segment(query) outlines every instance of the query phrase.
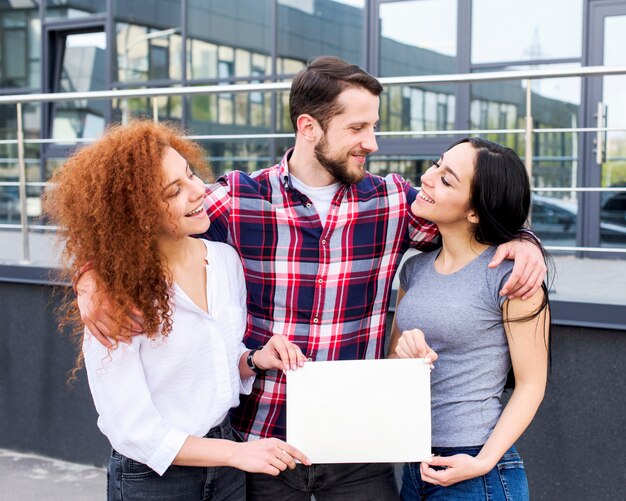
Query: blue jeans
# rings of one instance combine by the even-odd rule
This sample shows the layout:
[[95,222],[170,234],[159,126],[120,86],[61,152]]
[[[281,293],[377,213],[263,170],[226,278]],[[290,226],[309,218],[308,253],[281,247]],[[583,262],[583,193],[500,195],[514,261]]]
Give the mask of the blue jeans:
[[[529,501],[529,496],[527,480],[522,460],[513,446],[504,455],[492,470],[485,475],[457,483],[447,487],[435,485],[422,481],[420,473],[420,463],[408,463],[404,466],[402,483],[401,496],[403,501],[432,500],[446,500],[479,501],[483,500],[496,501]],[[450,456],[461,453],[475,456],[481,451],[481,446],[477,447],[443,448],[433,448],[433,454],[441,456]]]
[[[147,466],[120,454],[113,449],[110,459],[107,480],[107,501],[142,501],[147,500],[180,501],[229,500],[244,501],[246,497],[244,472],[231,467],[192,467],[171,465],[161,477]],[[206,437],[234,440],[228,416],[221,424],[213,428],[207,433]]]
[[392,464],[315,464],[308,467],[298,463],[295,469],[282,472],[276,477],[262,474],[247,474],[247,492],[249,501],[300,501],[310,500],[314,494],[316,501],[395,501],[399,499],[399,495]]

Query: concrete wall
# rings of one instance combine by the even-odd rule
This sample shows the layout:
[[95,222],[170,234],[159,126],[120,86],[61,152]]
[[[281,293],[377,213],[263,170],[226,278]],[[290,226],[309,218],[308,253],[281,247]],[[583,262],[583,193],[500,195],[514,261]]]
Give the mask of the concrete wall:
[[[528,472],[533,500],[623,500],[623,486],[626,482],[623,454],[626,443],[624,380],[626,353],[626,332],[569,327],[555,327],[553,339],[553,366],[551,380],[545,400],[534,422],[518,444]],[[57,333],[53,310],[58,300],[50,286],[0,282],[0,448],[37,453],[72,461],[104,466],[108,457],[109,444],[96,428],[96,417],[84,374],[70,390],[65,384],[66,374],[73,364],[74,349],[67,337]]]

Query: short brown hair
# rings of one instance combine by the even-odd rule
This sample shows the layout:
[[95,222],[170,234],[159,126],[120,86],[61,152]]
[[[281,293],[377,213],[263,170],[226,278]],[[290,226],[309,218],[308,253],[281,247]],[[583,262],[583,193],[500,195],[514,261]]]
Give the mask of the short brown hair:
[[332,56],[320,56],[310,61],[305,68],[296,75],[292,83],[289,101],[290,117],[295,131],[297,131],[297,118],[303,114],[308,114],[317,120],[324,131],[330,119],[343,111],[337,101],[338,96],[348,87],[359,87],[365,89],[375,96],[379,96],[383,89],[379,81],[356,65],[348,63],[340,58]]

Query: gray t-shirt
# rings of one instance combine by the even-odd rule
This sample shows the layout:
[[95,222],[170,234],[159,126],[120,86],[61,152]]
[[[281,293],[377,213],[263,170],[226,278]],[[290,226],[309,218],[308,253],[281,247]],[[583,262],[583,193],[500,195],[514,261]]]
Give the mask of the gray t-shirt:
[[438,353],[439,357],[431,374],[432,424],[432,445],[436,447],[453,447],[476,446],[484,444],[490,435],[502,411],[501,398],[511,363],[506,335],[502,323],[502,305],[505,299],[499,296],[499,291],[512,270],[513,261],[506,261],[496,268],[487,268],[496,248],[491,246],[475,259],[456,272],[448,275],[439,274],[433,265],[439,251],[419,254],[407,260],[400,273],[400,285],[407,292],[397,308],[396,321],[400,332],[419,327],[424,333],[428,344]]

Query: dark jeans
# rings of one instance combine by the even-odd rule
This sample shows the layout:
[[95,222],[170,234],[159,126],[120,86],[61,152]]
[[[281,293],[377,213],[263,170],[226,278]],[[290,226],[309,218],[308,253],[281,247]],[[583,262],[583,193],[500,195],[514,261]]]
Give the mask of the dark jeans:
[[[457,483],[447,487],[435,485],[425,482],[421,479],[419,463],[409,463],[404,466],[404,472],[402,482],[402,501],[430,500],[435,501],[451,500],[460,501],[528,501],[529,497],[527,480],[522,461],[515,448],[511,447],[504,455],[492,470],[485,475]],[[482,447],[461,447],[459,448],[433,448],[433,454],[441,456],[449,456],[461,453],[477,456]]]
[[[243,471],[228,467],[192,467],[171,465],[161,477],[147,466],[120,454],[113,449],[108,470],[107,501],[142,501],[146,500],[181,501],[227,500],[242,501],[246,500],[245,475]],[[234,440],[228,417],[221,424],[211,429],[205,437]]]
[[399,495],[392,464],[317,464],[310,466],[298,464],[294,470],[286,470],[276,477],[262,474],[247,474],[247,492],[249,501],[310,500],[314,494],[316,501],[368,501],[395,501],[399,499]]

